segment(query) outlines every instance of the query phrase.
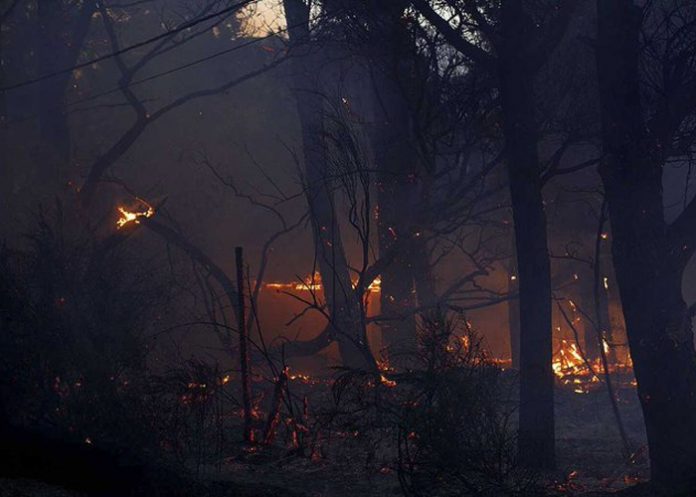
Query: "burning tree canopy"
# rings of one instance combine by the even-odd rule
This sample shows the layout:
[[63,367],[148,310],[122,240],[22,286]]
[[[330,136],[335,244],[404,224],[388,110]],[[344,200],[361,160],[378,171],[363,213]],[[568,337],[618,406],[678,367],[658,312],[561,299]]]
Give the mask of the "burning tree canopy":
[[691,170],[696,134],[696,7],[693,2],[477,0],[358,2],[344,0],[56,1],[11,0],[0,5],[0,213],[0,441],[0,485],[31,496],[33,482],[96,495],[375,495],[598,496],[620,490],[690,496],[696,486],[696,352],[692,330],[695,203]]

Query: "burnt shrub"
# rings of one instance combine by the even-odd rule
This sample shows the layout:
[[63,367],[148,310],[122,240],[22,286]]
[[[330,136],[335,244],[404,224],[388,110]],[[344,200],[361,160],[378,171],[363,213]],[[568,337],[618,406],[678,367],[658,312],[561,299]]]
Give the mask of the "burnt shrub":
[[172,293],[165,273],[143,254],[129,247],[126,234],[116,233],[100,239],[81,222],[76,211],[68,215],[59,204],[49,212],[43,211],[37,216],[35,228],[25,236],[20,249],[1,248],[0,254],[0,395],[4,425],[17,426],[80,444],[107,447],[115,452],[136,451],[143,455],[159,449],[158,424],[167,408],[163,396],[153,389],[147,369],[147,336],[171,301]]
[[413,368],[401,371],[392,370],[387,363],[380,364],[380,373],[344,372],[334,384],[335,409],[332,421],[342,432],[360,433],[372,444],[369,449],[372,458],[380,457],[397,473],[402,492],[409,496],[443,495],[490,496],[536,495],[536,476],[520,467],[517,460],[514,390],[514,382],[486,353],[479,336],[463,318],[447,316],[444,312],[437,311],[419,317],[419,353],[412,359]]

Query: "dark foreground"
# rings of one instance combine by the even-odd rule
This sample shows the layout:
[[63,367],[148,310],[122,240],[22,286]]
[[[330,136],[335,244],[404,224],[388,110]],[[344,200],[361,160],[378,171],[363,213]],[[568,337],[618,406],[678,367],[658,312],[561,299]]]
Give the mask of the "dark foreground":
[[[0,497],[59,497],[139,495],[176,497],[194,495],[198,497],[248,496],[333,497],[402,495],[397,470],[377,451],[366,451],[363,444],[337,442],[331,452],[321,457],[302,457],[279,445],[250,450],[238,445],[229,448],[223,460],[211,461],[193,468],[168,469],[138,466],[122,467],[97,451],[85,460],[82,455],[62,456],[64,465],[46,458],[61,456],[48,453],[38,464],[54,469],[47,471],[33,471],[15,466],[11,476],[0,479]],[[600,389],[584,395],[560,388],[557,392],[557,439],[558,471],[540,476],[537,486],[526,495],[562,495],[596,497],[608,495],[622,495],[637,497],[658,495],[644,484],[648,475],[641,416],[635,391],[626,388],[620,392],[620,407],[633,452],[633,462],[625,462],[623,447],[605,392]],[[36,465],[37,456],[22,455]]]

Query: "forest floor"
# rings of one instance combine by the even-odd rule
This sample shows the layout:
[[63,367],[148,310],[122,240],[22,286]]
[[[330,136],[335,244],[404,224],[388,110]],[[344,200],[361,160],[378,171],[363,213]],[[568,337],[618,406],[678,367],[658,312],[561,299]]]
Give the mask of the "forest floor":
[[[563,387],[556,391],[557,472],[543,476],[546,495],[597,496],[622,490],[648,479],[646,443],[642,417],[635,389],[624,389],[619,392],[619,408],[636,462],[629,464],[625,462],[623,445],[606,391],[602,389],[585,394],[578,394]],[[355,453],[316,462],[304,458],[268,459],[261,457],[247,461],[229,461],[223,470],[223,479],[249,483],[264,481],[309,497],[380,497],[402,494],[396,472],[377,461],[367,461],[364,456]]]
[[[627,464],[617,426],[606,392],[601,389],[583,395],[560,387],[556,392],[557,471],[542,478],[545,495],[552,496],[560,495],[596,497],[611,494],[647,479],[648,471],[645,450],[645,436],[637,397],[634,389],[623,389],[619,393],[621,415],[636,459],[634,463]],[[267,497],[279,495],[286,497],[382,497],[402,494],[398,478],[394,470],[374,457],[368,458],[355,447],[336,451],[331,455],[317,460],[289,455],[281,448],[260,451],[240,457],[240,451],[217,465],[197,468],[197,478],[189,477],[191,483],[188,491],[176,493],[198,497]],[[31,480],[0,479],[0,497],[77,497],[83,494]],[[638,497],[651,494],[639,492],[638,488],[632,494]]]

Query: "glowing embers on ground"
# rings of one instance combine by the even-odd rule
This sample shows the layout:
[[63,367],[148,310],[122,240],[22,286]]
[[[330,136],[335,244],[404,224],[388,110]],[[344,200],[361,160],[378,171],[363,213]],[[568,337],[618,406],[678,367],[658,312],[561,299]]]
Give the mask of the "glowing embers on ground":
[[125,207],[121,206],[117,208],[120,215],[119,219],[117,221],[117,229],[120,229],[131,223],[139,224],[141,218],[150,218],[155,214],[155,210],[152,206],[141,200],[141,202],[145,209],[137,210],[130,210]]
[[[301,281],[288,283],[284,282],[273,282],[265,284],[265,288],[270,289],[290,291],[319,291],[323,289],[321,277],[319,273],[315,273],[312,275],[310,274]],[[381,281],[380,277],[376,277],[367,287],[368,292],[374,292],[379,293],[381,289]],[[354,279],[352,282],[352,286],[354,289],[357,285],[358,280]]]

